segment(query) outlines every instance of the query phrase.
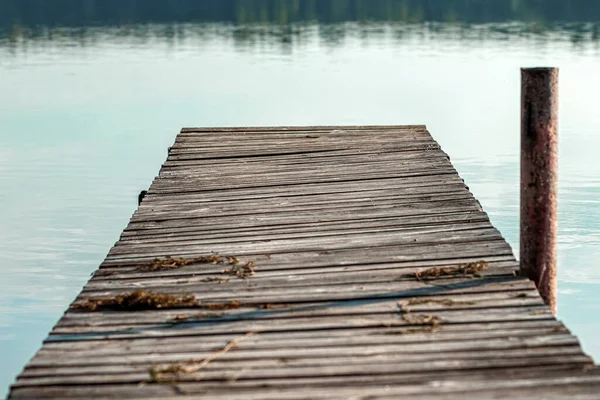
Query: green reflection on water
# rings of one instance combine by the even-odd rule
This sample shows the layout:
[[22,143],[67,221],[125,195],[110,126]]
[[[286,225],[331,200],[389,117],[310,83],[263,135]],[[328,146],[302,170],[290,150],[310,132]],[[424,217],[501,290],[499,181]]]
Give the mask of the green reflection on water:
[[[175,1],[153,0],[90,0],[84,1],[62,0],[5,0],[0,3],[0,39],[12,44],[26,40],[64,40],[66,36],[72,41],[85,45],[102,38],[98,27],[118,27],[117,35],[123,37],[145,38],[149,36],[162,38],[166,40],[183,39],[186,32],[180,24],[224,23],[239,28],[268,23],[271,32],[285,42],[301,31],[298,26],[316,23],[325,25],[351,22],[368,23],[399,23],[410,24],[433,23],[451,23],[467,28],[471,25],[489,25],[484,29],[497,34],[519,35],[528,34],[544,35],[556,32],[568,32],[573,43],[599,40],[600,3],[594,0],[516,0],[508,1],[486,0],[229,0],[208,1],[184,0]],[[247,41],[249,35],[265,34],[257,29],[239,29],[235,38]],[[328,34],[334,41],[344,35],[345,29],[330,30]]]

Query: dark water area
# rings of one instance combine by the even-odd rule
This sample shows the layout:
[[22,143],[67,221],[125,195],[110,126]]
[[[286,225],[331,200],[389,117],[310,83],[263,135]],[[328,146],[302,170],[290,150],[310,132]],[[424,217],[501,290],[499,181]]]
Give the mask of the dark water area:
[[136,206],[137,193],[148,187],[166,157],[166,150],[182,126],[426,124],[513,249],[518,249],[519,187],[519,67],[547,65],[560,67],[559,304],[559,317],[581,339],[584,349],[600,360],[600,270],[597,265],[600,254],[600,114],[597,110],[597,95],[600,91],[600,2],[593,0],[85,0],[0,0],[0,391],[2,395],[116,241]]
[[[328,25],[352,22],[369,24],[388,23],[418,24],[423,23],[452,23],[468,30],[471,25],[489,24],[483,31],[511,34],[533,34],[542,35],[554,32],[568,33],[574,43],[585,41],[597,41],[600,37],[600,3],[593,0],[514,0],[508,1],[486,0],[233,0],[210,1],[182,0],[176,1],[146,0],[4,0],[0,2],[0,38],[11,41],[25,38],[31,40],[51,40],[57,31],[75,38],[85,39],[98,33],[94,28],[119,28],[120,35],[141,37],[152,34],[158,34],[165,37],[180,37],[185,33],[178,25],[186,23],[198,24],[207,23],[227,24],[238,28],[253,24],[267,24],[277,31],[281,41],[289,41],[298,31],[281,32],[282,27],[298,27],[304,24]],[[330,36],[343,36],[344,28],[325,32]],[[148,24],[162,24],[162,31],[158,33],[149,28]],[[526,23],[517,27],[505,25],[515,22]],[[244,32],[240,32],[238,39],[245,40]]]
[[254,23],[284,24],[298,22],[334,23],[347,22],[403,22],[407,23],[430,22],[458,22],[468,24],[497,23],[514,21],[533,22],[543,25],[572,22],[581,23],[589,22],[597,23],[600,16],[600,3],[593,0],[513,0],[509,1],[487,0],[268,0],[222,0],[217,2],[204,0],[181,0],[175,1],[149,0],[3,0],[0,6],[0,25],[9,29],[15,25],[31,27],[44,26],[68,26],[72,27],[181,22],[211,22],[239,24]]

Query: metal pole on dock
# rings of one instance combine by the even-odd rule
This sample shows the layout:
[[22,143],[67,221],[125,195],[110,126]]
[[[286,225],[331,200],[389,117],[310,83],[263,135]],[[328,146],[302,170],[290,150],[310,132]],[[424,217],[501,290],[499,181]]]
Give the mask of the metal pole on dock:
[[557,220],[558,146],[558,68],[528,68],[521,70],[521,188],[520,211],[520,274],[533,280],[545,301],[556,315],[557,273]]

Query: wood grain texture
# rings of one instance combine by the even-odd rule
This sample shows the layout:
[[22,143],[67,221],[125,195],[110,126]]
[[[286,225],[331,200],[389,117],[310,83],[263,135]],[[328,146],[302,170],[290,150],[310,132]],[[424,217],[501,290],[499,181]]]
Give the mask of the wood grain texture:
[[[533,283],[514,274],[519,266],[512,251],[424,126],[397,126],[323,127],[185,128],[179,133],[163,167],[117,242],[73,304],[106,303],[138,291],[173,296],[194,296],[193,304],[160,307],[83,309],[72,306],[62,317],[10,390],[10,399],[168,398],[245,399],[340,399],[557,398],[593,399],[600,389],[600,373],[574,337],[543,302]],[[152,264],[156,258],[205,258],[183,265]]]

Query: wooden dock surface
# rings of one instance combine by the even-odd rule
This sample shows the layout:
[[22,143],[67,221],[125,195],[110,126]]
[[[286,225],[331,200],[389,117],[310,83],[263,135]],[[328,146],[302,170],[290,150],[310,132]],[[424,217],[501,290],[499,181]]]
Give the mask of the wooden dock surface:
[[424,126],[396,126],[388,127],[353,127],[182,129],[150,190],[115,246],[11,388],[10,399],[75,398],[332,399],[453,398],[598,399],[600,375],[573,335],[550,313],[531,282],[515,276],[518,265],[509,247]]

